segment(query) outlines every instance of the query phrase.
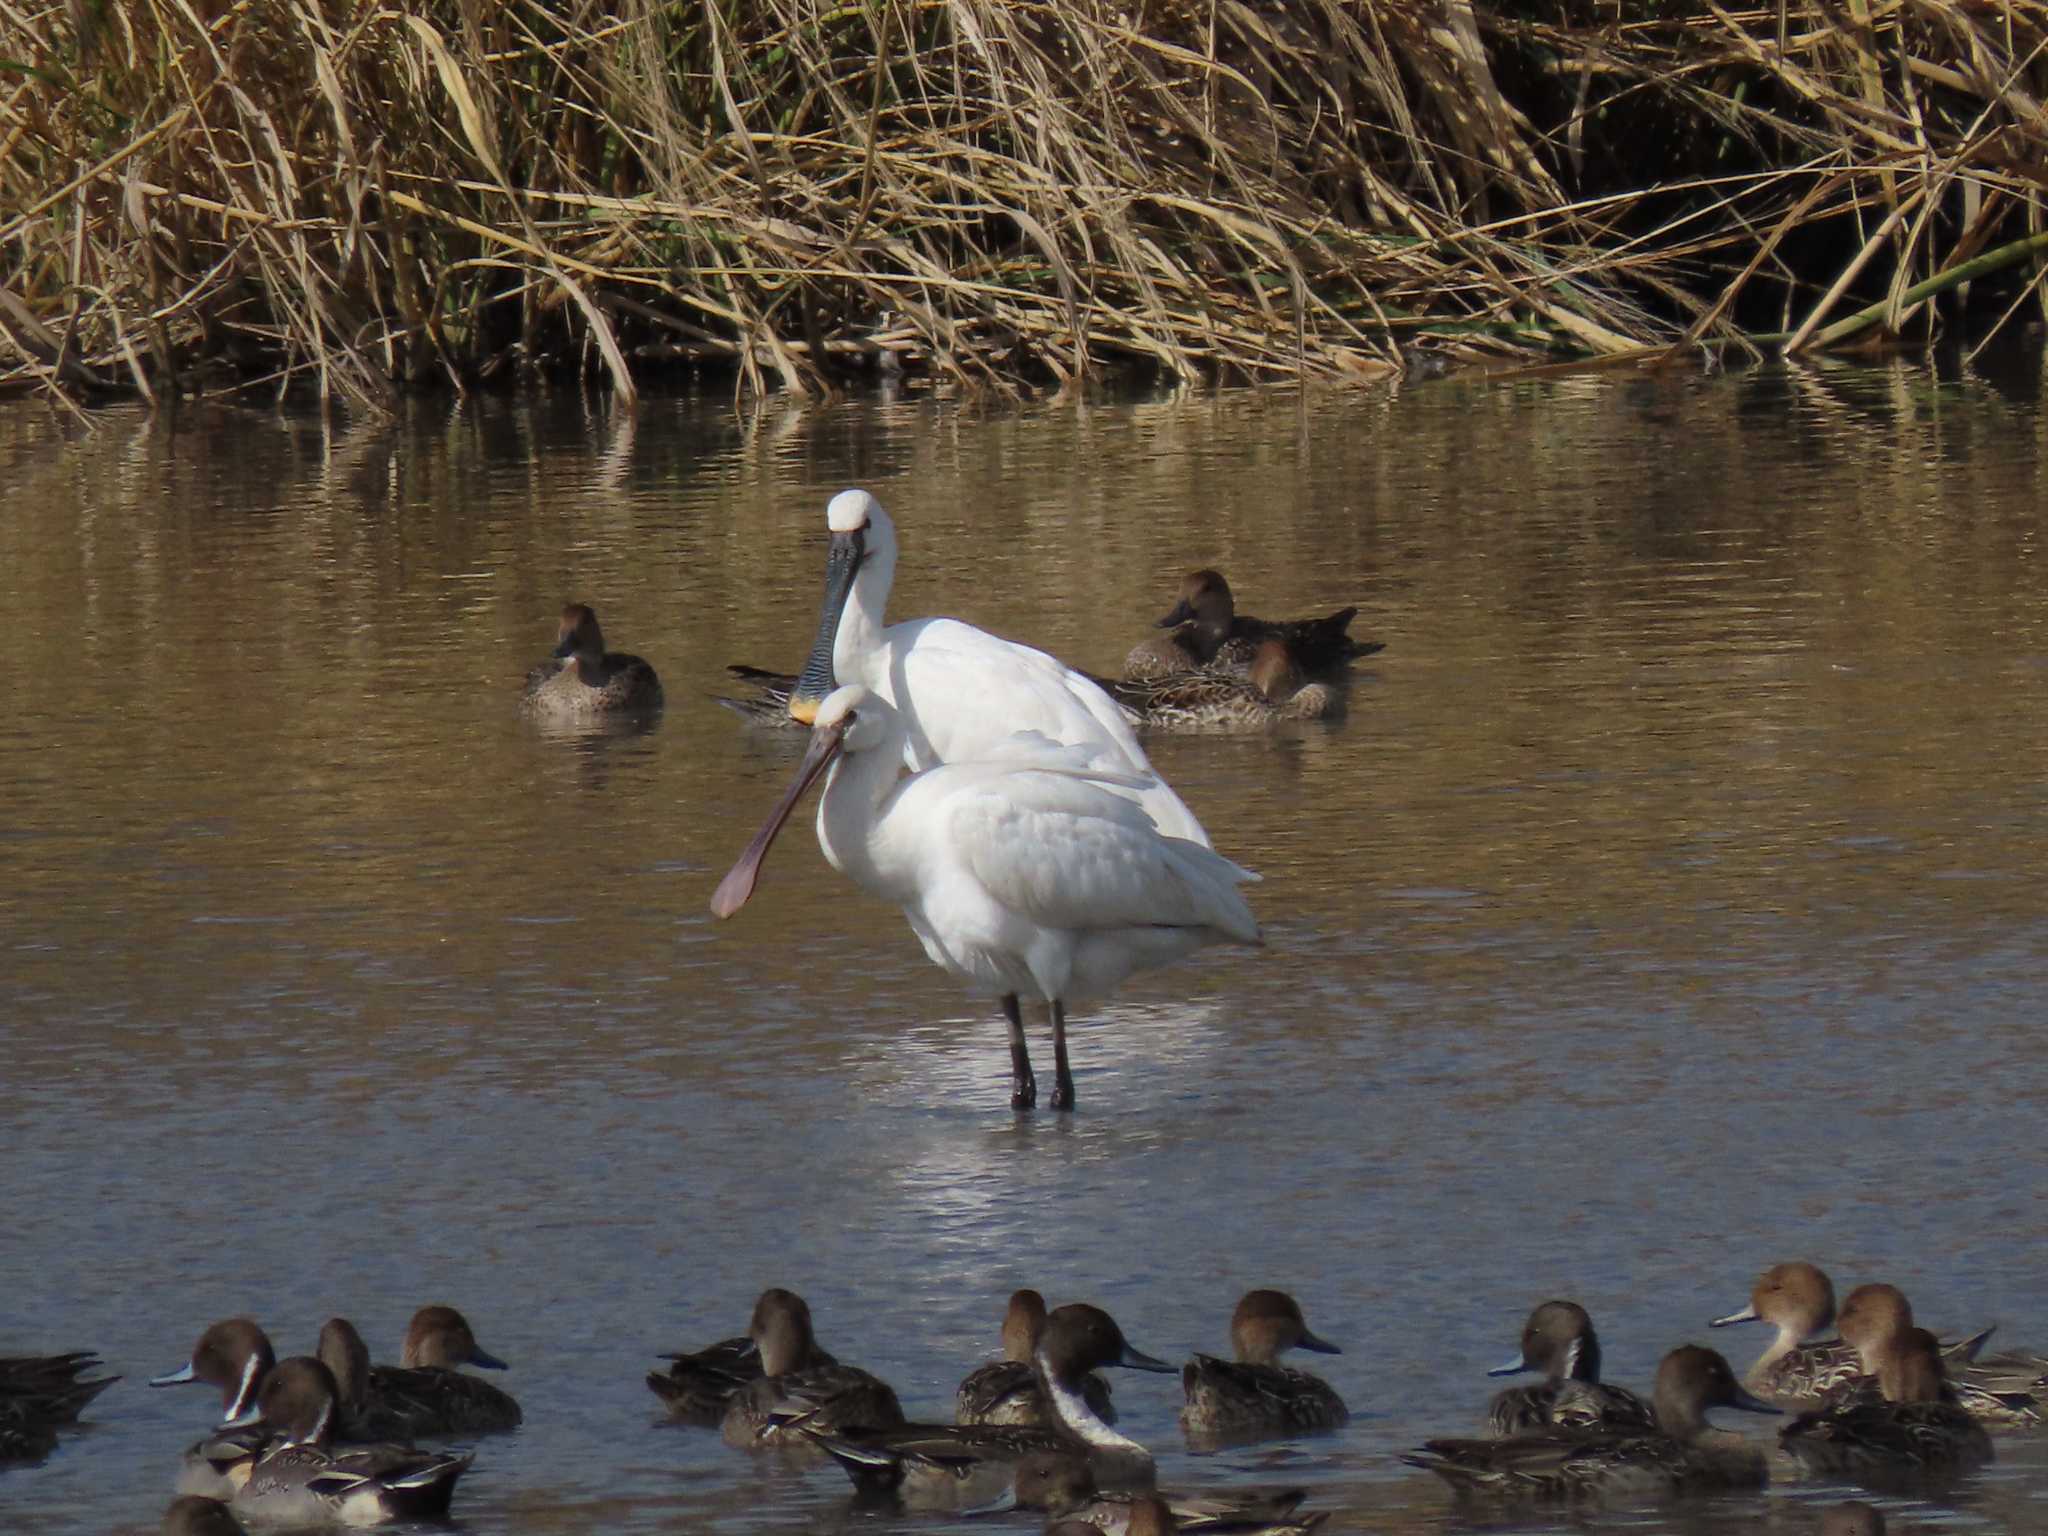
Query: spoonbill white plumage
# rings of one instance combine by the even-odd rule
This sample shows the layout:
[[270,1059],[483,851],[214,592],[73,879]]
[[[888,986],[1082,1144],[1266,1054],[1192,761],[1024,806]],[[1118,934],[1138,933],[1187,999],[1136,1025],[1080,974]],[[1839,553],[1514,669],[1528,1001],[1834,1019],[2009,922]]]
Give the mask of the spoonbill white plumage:
[[973,987],[1001,996],[1008,1025],[1015,1108],[1033,1107],[1037,1090],[1022,1029],[1020,995],[1030,993],[1048,1004],[1056,1059],[1055,1109],[1070,1109],[1075,1099],[1066,1041],[1066,1003],[1104,995],[1134,971],[1168,963],[1202,946],[1227,941],[1259,944],[1258,926],[1236,885],[1257,878],[1200,843],[1161,832],[1133,792],[1146,787],[1138,774],[1098,765],[1100,746],[1055,743],[1032,731],[990,742],[978,757],[899,776],[910,728],[906,715],[858,683],[830,693],[818,711],[809,746],[793,783],[711,899],[714,914],[729,918],[749,899],[774,838],[809,785],[829,770],[817,817],[818,840],[829,863],[867,890],[899,904],[932,961]]
[[1102,762],[1133,781],[1110,786],[1144,807],[1161,833],[1209,845],[1209,837],[1186,804],[1153,772],[1123,709],[1094,682],[1046,654],[952,619],[934,618],[883,625],[896,562],[897,540],[891,519],[871,492],[852,488],[833,497],[826,510],[830,536],[825,595],[816,641],[789,702],[790,714],[800,721],[814,722],[821,701],[838,685],[860,684],[895,708],[904,721],[905,761],[912,770],[980,758],[1018,731],[1036,731],[1056,743],[1095,746]]

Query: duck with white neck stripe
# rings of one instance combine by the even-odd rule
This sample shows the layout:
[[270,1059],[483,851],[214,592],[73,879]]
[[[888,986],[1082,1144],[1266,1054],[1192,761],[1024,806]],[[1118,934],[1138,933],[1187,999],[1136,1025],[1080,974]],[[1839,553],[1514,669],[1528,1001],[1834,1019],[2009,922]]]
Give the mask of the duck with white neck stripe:
[[1017,1463],[1032,1453],[1068,1454],[1084,1461],[1097,1485],[1150,1487],[1155,1469],[1150,1451],[1105,1423],[1091,1406],[1083,1386],[1090,1371],[1109,1366],[1170,1374],[1174,1367],[1132,1347],[1108,1313],[1087,1304],[1069,1304],[1050,1313],[1033,1356],[1033,1366],[1056,1421],[1048,1426],[922,1424],[880,1430],[829,1432],[794,1421],[845,1469],[859,1490],[894,1493],[912,1508],[955,1510],[982,1505],[1011,1494]]

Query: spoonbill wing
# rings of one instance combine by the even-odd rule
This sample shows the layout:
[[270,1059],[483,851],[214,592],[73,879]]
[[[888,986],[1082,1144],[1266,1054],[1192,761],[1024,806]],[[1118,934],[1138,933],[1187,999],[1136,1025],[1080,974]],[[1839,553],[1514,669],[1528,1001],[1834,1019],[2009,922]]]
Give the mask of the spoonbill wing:
[[[1123,708],[1095,684],[1047,654],[950,619],[930,619],[893,626],[888,630],[886,694],[909,717],[911,766],[917,769],[984,758],[991,743],[1021,731],[1035,731],[1060,743],[1097,743],[1121,761],[1101,765],[1143,774],[1149,766]],[[1208,837],[1193,814],[1164,781],[1152,780],[1137,797],[1164,833],[1208,844]],[[923,710],[919,700],[944,699],[946,708]]]
[[1165,926],[1214,928],[1249,943],[1258,940],[1257,923],[1235,886],[1257,878],[1198,842],[1162,835],[1140,805],[1081,774],[1041,770],[994,773],[948,789],[944,836],[963,866],[998,903],[1027,919],[1050,928],[1083,930]]

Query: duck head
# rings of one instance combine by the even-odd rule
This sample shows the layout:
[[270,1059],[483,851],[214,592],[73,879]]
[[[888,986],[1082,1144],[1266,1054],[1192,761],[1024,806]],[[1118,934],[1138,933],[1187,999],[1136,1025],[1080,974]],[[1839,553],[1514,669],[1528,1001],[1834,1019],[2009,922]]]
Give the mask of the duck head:
[[261,1424],[280,1435],[287,1444],[325,1447],[332,1434],[339,1393],[333,1376],[326,1365],[311,1356],[294,1356],[279,1362],[265,1377],[252,1408],[221,1423],[223,1429],[243,1428]]
[[1047,1318],[1047,1308],[1042,1294],[1033,1289],[1026,1288],[1015,1291],[1009,1300],[1002,1329],[1004,1359],[1013,1362],[1030,1362]]
[[1072,1303],[1050,1312],[1033,1355],[1034,1364],[1050,1381],[1071,1387],[1093,1369],[1110,1366],[1172,1374],[1178,1368],[1131,1347],[1114,1320],[1104,1310],[1084,1303]]
[[1725,1359],[1716,1351],[1692,1344],[1670,1351],[1659,1365],[1652,1399],[1659,1427],[1667,1434],[1682,1440],[1690,1439],[1708,1427],[1705,1411],[1715,1406],[1765,1414],[1776,1414],[1781,1411],[1743,1389]]
[[1774,1265],[1760,1276],[1753,1287],[1749,1306],[1738,1312],[1713,1320],[1709,1326],[1720,1327],[1760,1320],[1773,1324],[1782,1335],[1801,1340],[1827,1327],[1835,1319],[1835,1297],[1829,1277],[1815,1265],[1802,1260]]
[[318,1339],[317,1358],[327,1366],[335,1381],[337,1397],[343,1405],[353,1411],[360,1411],[366,1401],[371,1360],[368,1347],[353,1324],[345,1318],[333,1317],[324,1324]]
[[464,1363],[495,1371],[506,1369],[506,1363],[480,1348],[466,1318],[454,1307],[437,1304],[420,1308],[411,1319],[404,1343],[401,1364],[408,1368],[438,1367],[451,1369]]
[[214,1386],[222,1391],[224,1417],[233,1417],[246,1411],[254,1400],[259,1383],[276,1362],[272,1346],[263,1330],[251,1318],[239,1317],[211,1324],[200,1336],[185,1367],[153,1379],[149,1385],[157,1387],[196,1382]]
[[580,662],[601,663],[605,649],[601,629],[593,609],[584,604],[573,603],[563,607],[558,626],[558,642],[552,655],[560,659],[575,658]]
[[1566,1300],[1549,1300],[1533,1308],[1522,1330],[1520,1355],[1487,1373],[1492,1376],[1504,1376],[1526,1371],[1540,1371],[1553,1381],[1572,1379],[1598,1381],[1601,1365],[1600,1345],[1587,1312],[1576,1303]]
[[803,1368],[809,1361],[816,1346],[810,1310],[801,1296],[782,1288],[769,1288],[758,1299],[749,1323],[748,1338],[756,1346],[765,1374],[773,1378]]
[[1298,1303],[1288,1293],[1270,1289],[1256,1289],[1245,1294],[1236,1306],[1231,1321],[1231,1339],[1237,1358],[1240,1363],[1272,1365],[1287,1350],[1298,1348],[1320,1353],[1341,1354],[1340,1348],[1310,1333]]
[[1227,582],[1219,572],[1206,568],[1189,573],[1184,579],[1180,596],[1174,608],[1157,622],[1157,627],[1177,629],[1184,625],[1191,626],[1196,642],[1193,650],[1204,664],[1212,659],[1217,648],[1228,635],[1234,619],[1234,600]]

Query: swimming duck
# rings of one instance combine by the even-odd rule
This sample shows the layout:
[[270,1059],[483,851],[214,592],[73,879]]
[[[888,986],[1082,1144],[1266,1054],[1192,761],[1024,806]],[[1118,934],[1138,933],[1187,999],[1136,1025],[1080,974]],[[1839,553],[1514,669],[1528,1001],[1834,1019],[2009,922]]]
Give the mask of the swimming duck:
[[[1003,1358],[978,1367],[963,1380],[956,1393],[956,1423],[964,1425],[1049,1425],[1055,1422],[1049,1404],[1038,1385],[1032,1359],[1048,1313],[1041,1293],[1026,1287],[1011,1295],[1002,1328]],[[1082,1389],[1094,1414],[1108,1424],[1117,1422],[1109,1385],[1101,1376],[1092,1373],[1083,1380]]]
[[603,635],[594,611],[585,604],[570,604],[561,611],[557,645],[550,658],[530,670],[522,696],[522,708],[531,713],[559,717],[613,714],[654,710],[661,706],[664,696],[653,668],[637,655],[606,652]]
[[271,1444],[238,1474],[234,1506],[270,1523],[371,1525],[397,1519],[444,1518],[457,1481],[474,1459],[470,1454],[444,1455],[384,1444],[332,1449],[332,1433],[339,1406],[335,1380],[326,1366],[311,1356],[294,1356],[278,1363],[265,1375],[254,1405],[222,1428],[263,1427],[275,1436]]
[[1327,1510],[1295,1518],[1306,1492],[1297,1488],[1270,1494],[1239,1492],[1226,1495],[1184,1495],[1138,1490],[1101,1489],[1085,1458],[1059,1453],[1034,1453],[1017,1463],[1013,1497],[985,1508],[1043,1509],[1051,1517],[1046,1536],[1092,1536],[1155,1536],[1162,1531],[1200,1532],[1212,1536],[1303,1536],[1327,1519]]
[[[650,1372],[644,1379],[675,1419],[708,1427],[718,1427],[735,1393],[764,1374],[759,1351],[752,1338],[744,1335],[717,1342],[698,1351],[669,1353],[660,1357],[673,1362],[667,1372]],[[823,1365],[837,1365],[835,1358],[813,1345],[812,1360]]]
[[1319,1377],[1275,1363],[1283,1352],[1297,1348],[1336,1355],[1341,1349],[1309,1332],[1298,1303],[1284,1291],[1259,1288],[1244,1294],[1233,1311],[1230,1328],[1235,1362],[1197,1353],[1181,1370],[1186,1401],[1180,1415],[1181,1428],[1191,1440],[1236,1439],[1335,1428],[1348,1422],[1348,1410],[1338,1394]]
[[197,1495],[180,1495],[167,1507],[160,1526],[161,1536],[247,1536],[246,1529],[223,1500]]
[[1767,1480],[1764,1456],[1752,1446],[1713,1435],[1704,1410],[1718,1406],[1762,1413],[1780,1412],[1743,1389],[1724,1359],[1712,1350],[1689,1345],[1670,1352],[1659,1365],[1653,1398],[1657,1429],[1584,1433],[1544,1432],[1494,1440],[1433,1440],[1401,1459],[1440,1475],[1457,1490],[1520,1497],[1572,1499],[1613,1494],[1675,1493],[1759,1487]]
[[1294,720],[1324,719],[1338,712],[1340,696],[1324,683],[1306,683],[1284,643],[1270,637],[1257,643],[1244,677],[1213,670],[1186,671],[1145,680],[1128,680],[1112,685],[1112,694],[1142,725],[1157,728],[1252,727]]
[[1524,1325],[1518,1357],[1487,1373],[1498,1377],[1536,1369],[1547,1376],[1542,1385],[1508,1388],[1495,1396],[1488,1408],[1487,1431],[1499,1438],[1551,1428],[1575,1430],[1654,1429],[1657,1423],[1650,1407],[1632,1392],[1601,1382],[1601,1347],[1586,1310],[1569,1300],[1550,1300],[1533,1309]]
[[[258,1387],[275,1362],[273,1347],[262,1328],[246,1316],[213,1323],[200,1336],[185,1367],[150,1380],[152,1388],[200,1382],[222,1392],[222,1420],[237,1420],[254,1404]],[[185,1449],[177,1489],[186,1495],[225,1496],[233,1492],[235,1477],[265,1446],[270,1436],[260,1427],[233,1429],[222,1427]]]
[[1384,649],[1383,643],[1353,641],[1346,630],[1358,611],[1354,606],[1318,619],[1267,621],[1236,613],[1228,581],[1211,568],[1187,574],[1177,604],[1157,625],[1174,633],[1141,643],[1128,654],[1123,674],[1126,681],[1145,680],[1203,668],[1246,677],[1260,641],[1271,638],[1281,642],[1296,665],[1308,673],[1327,671]]
[[841,1364],[816,1346],[810,1310],[802,1298],[785,1289],[772,1287],[759,1296],[747,1334],[758,1353],[763,1374],[732,1393],[720,1425],[726,1443],[743,1448],[779,1447],[800,1450],[816,1448],[812,1437],[790,1432],[786,1425],[799,1417],[813,1430],[878,1428],[903,1424],[904,1418],[895,1393],[885,1382],[856,1367]]
[[321,1332],[319,1356],[336,1378],[342,1410],[336,1433],[343,1439],[410,1439],[508,1431],[522,1423],[522,1412],[515,1398],[493,1385],[455,1369],[465,1364],[493,1370],[507,1369],[506,1364],[480,1347],[469,1322],[456,1308],[437,1304],[419,1308],[409,1324],[399,1366],[373,1366],[360,1335],[346,1319],[330,1319]]
[[1149,1486],[1153,1476],[1153,1458],[1143,1446],[1118,1433],[1093,1412],[1081,1387],[1089,1372],[1108,1365],[1170,1374],[1173,1367],[1133,1348],[1108,1313],[1087,1304],[1069,1304],[1050,1312],[1033,1355],[1033,1365],[1056,1421],[1051,1426],[902,1424],[888,1428],[832,1430],[801,1417],[793,1424],[834,1458],[863,1493],[893,1493],[914,1508],[961,1509],[1013,1492],[1016,1466],[1024,1456],[1039,1453],[1082,1457],[1099,1483],[1114,1486]]
[[[1710,1322],[1716,1328],[1756,1321],[1768,1322],[1778,1330],[1775,1338],[1744,1376],[1745,1386],[1761,1396],[1785,1406],[1824,1403],[1865,1374],[1856,1349],[1840,1337],[1812,1343],[1803,1342],[1835,1322],[1836,1299],[1830,1278],[1817,1266],[1803,1260],[1774,1265],[1760,1275],[1752,1289],[1749,1307]],[[1987,1329],[1944,1347],[1951,1366],[1970,1361],[1992,1330]]]
[[1844,1302],[1837,1322],[1844,1340],[1856,1350],[1864,1376],[1875,1382],[1877,1391],[1851,1391],[1835,1405],[1799,1417],[1780,1432],[1780,1445],[1807,1470],[1830,1475],[1889,1476],[1960,1472],[1992,1460],[1993,1450],[1988,1434],[1947,1388],[1939,1343],[1932,1334],[1914,1325],[1910,1305],[1902,1292],[1887,1284],[1860,1285]]
[[79,1351],[51,1356],[0,1357],[0,1462],[39,1460],[55,1448],[59,1429],[76,1423],[82,1408],[119,1377],[80,1380],[81,1374],[101,1368],[99,1358],[91,1352]]

